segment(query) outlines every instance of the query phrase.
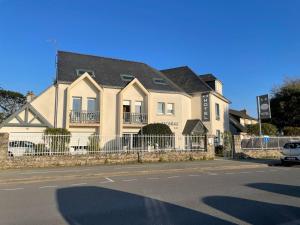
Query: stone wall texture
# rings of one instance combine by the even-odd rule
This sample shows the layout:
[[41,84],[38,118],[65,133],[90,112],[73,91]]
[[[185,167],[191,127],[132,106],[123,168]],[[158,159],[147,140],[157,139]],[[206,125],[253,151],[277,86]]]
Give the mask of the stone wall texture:
[[243,157],[248,157],[258,159],[279,159],[282,155],[281,151],[279,150],[273,150],[269,149],[271,150],[244,150],[242,151]]
[[170,151],[172,152],[141,153],[130,153],[99,155],[94,155],[70,156],[66,155],[56,156],[30,156],[16,157],[3,160],[0,161],[0,169],[19,168],[31,168],[35,167],[38,168],[47,167],[70,166],[94,165],[109,164],[126,164],[130,163],[153,162],[175,162],[179,161],[200,160],[204,160],[213,159],[215,155],[210,152],[198,151],[190,151],[186,152],[180,151]]

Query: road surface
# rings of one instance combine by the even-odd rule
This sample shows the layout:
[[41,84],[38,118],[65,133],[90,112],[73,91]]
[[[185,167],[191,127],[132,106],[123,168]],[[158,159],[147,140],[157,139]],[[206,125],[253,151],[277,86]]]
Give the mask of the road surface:
[[292,167],[269,166],[263,162],[220,160],[213,161],[201,161],[174,163],[142,164],[86,167],[13,170],[0,171],[0,224],[45,225],[70,224],[75,225],[106,224],[122,224],[127,225],[142,224],[177,224],[300,224],[300,167]]

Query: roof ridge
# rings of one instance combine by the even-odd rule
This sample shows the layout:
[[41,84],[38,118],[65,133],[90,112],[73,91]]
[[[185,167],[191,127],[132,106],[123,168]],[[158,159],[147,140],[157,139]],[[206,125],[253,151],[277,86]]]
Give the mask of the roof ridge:
[[87,54],[79,53],[75,52],[67,51],[58,50],[57,53],[63,53],[72,54],[84,56],[99,58],[104,59],[116,61],[120,61],[133,63],[137,63],[146,65],[148,65],[143,62],[136,61],[130,60],[121,59],[109,57],[101,56],[99,56],[91,54]]

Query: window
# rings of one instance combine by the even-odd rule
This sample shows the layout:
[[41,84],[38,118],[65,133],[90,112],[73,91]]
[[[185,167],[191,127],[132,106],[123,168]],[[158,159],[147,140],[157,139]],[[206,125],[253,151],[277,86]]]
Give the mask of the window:
[[131,103],[130,100],[124,100],[123,103],[123,113],[130,113],[131,111],[130,107]]
[[218,103],[216,103],[215,106],[215,108],[216,120],[220,120],[220,108]]
[[221,134],[220,130],[216,130],[216,141],[215,141],[217,145],[220,145],[221,143]]
[[156,84],[163,85],[167,85],[167,83],[165,79],[159,78],[153,78],[153,82]]
[[167,114],[171,114],[174,115],[174,103],[168,103],[167,106]]
[[128,82],[132,81],[135,77],[133,75],[127,74],[121,74],[120,76],[122,80]]
[[157,114],[164,114],[165,112],[165,103],[161,102],[158,102],[157,107]]
[[96,98],[88,98],[87,101],[87,111],[90,112],[95,112],[97,111],[97,107]]
[[75,112],[80,112],[81,110],[82,105],[81,101],[82,103],[81,97],[73,97],[72,100],[72,110]]
[[81,69],[77,69],[76,72],[77,76],[80,76],[87,72],[91,77],[95,77],[95,74],[93,70]]
[[142,110],[143,105],[142,101],[136,101],[135,104],[135,113],[139,113],[139,114],[143,112],[143,108]]

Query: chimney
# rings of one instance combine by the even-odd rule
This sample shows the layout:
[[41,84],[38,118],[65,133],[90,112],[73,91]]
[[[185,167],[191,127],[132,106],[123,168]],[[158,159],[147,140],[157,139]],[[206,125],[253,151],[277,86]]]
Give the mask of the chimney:
[[26,95],[26,100],[27,102],[31,102],[35,97],[34,93],[32,91],[28,91]]

